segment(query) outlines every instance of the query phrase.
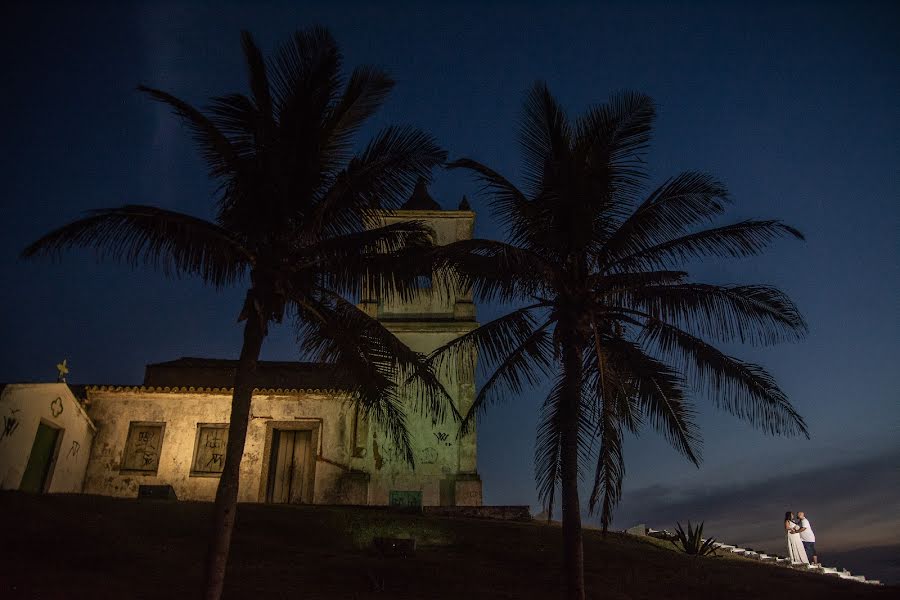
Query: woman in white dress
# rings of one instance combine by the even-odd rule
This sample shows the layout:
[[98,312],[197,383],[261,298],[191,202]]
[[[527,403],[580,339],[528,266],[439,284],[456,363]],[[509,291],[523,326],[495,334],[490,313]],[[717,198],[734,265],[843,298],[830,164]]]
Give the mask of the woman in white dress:
[[792,521],[794,517],[792,512],[788,511],[785,515],[784,527],[786,532],[788,548],[788,554],[792,564],[809,564],[809,560],[799,535],[799,526]]

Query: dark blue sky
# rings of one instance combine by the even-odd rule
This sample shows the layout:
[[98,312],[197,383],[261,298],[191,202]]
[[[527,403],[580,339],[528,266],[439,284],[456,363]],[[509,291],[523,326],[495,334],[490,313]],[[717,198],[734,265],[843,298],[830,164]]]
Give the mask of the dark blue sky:
[[[185,355],[235,357],[241,341],[235,319],[243,293],[237,289],[218,294],[195,283],[97,263],[86,253],[57,264],[21,264],[16,255],[28,241],[92,208],[144,202],[209,217],[212,188],[178,120],[133,90],[144,82],[201,105],[211,95],[245,90],[238,32],[249,28],[267,52],[294,29],[320,23],[330,27],[345,51],[347,64],[375,63],[389,70],[399,85],[372,127],[397,122],[416,124],[432,132],[453,156],[472,156],[517,180],[520,172],[515,126],[525,89],[542,78],[573,114],[621,89],[644,90],[658,101],[658,126],[649,159],[655,182],[684,169],[708,170],[726,182],[736,202],[731,217],[780,217],[807,233],[807,243],[781,243],[762,259],[696,265],[696,276],[718,282],[770,282],[789,292],[807,316],[812,332],[804,343],[763,349],[731,349],[772,369],[809,425],[813,439],[774,440],[704,406],[699,419],[705,430],[705,462],[701,471],[691,467],[650,433],[628,443],[626,495],[616,525],[644,520],[663,527],[653,517],[678,501],[683,518],[704,519],[702,498],[721,498],[728,520],[750,520],[751,507],[772,502],[783,511],[802,503],[812,518],[835,499],[819,474],[900,462],[898,271],[900,216],[900,17],[893,3],[622,3],[561,6],[463,3],[426,8],[424,4],[271,3],[263,6],[200,4],[20,5],[5,14],[1,42],[6,62],[1,108],[8,118],[0,141],[4,216],[0,224],[3,338],[0,381],[51,380],[58,360],[68,357],[74,382],[139,383],[144,364]],[[536,504],[531,464],[539,391],[491,412],[481,425],[480,466],[489,503]],[[891,468],[857,481],[854,494],[885,510],[873,511],[862,540],[837,512],[817,524],[820,538],[842,547],[895,543],[900,514],[900,476]],[[478,188],[463,172],[438,173],[432,194],[448,208]],[[264,359],[296,357],[289,327],[274,332],[263,349]],[[479,237],[501,235],[481,199],[475,197]],[[778,535],[779,510],[760,522],[759,538]],[[777,483],[794,474],[804,476],[802,486]],[[497,306],[479,310],[482,322],[498,314]],[[752,484],[757,496],[730,493]]]

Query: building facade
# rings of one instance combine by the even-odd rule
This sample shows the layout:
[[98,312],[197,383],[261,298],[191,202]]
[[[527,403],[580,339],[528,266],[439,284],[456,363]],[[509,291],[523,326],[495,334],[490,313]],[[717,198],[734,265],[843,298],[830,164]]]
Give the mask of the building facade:
[[[240,501],[255,502],[334,504],[419,504],[429,506],[476,506],[482,503],[482,486],[477,470],[477,438],[474,432],[460,439],[457,423],[449,417],[443,423],[409,409],[406,416],[417,463],[413,470],[377,429],[358,413],[351,398],[341,388],[340,376],[321,364],[261,361],[251,407],[251,415],[241,467]],[[236,361],[196,358],[186,358],[147,366],[142,386],[84,386],[82,401],[92,432],[79,486],[84,493],[135,497],[141,485],[171,485],[179,499],[213,500],[223,464]],[[425,284],[413,300],[402,303],[382,299],[372,285],[358,307],[379,320],[414,351],[428,353],[477,326],[471,294],[435,293]],[[465,204],[455,211],[440,210],[421,181],[403,209],[380,215],[379,223],[416,220],[430,224],[440,245],[472,237],[475,216]],[[460,414],[466,414],[474,398],[474,356],[460,364],[450,364],[438,375]],[[3,479],[3,488],[22,487],[14,473]],[[45,491],[54,491],[56,475],[50,468]]]
[[5,384],[0,391],[0,417],[2,424],[0,431],[0,489],[20,489],[31,492],[70,493],[81,493],[96,429],[76,392],[83,391],[63,383]]

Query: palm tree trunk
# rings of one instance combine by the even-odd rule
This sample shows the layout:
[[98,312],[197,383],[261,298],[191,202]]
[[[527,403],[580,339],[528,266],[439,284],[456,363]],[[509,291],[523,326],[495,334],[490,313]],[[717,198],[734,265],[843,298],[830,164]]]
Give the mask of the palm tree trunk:
[[222,594],[231,539],[234,525],[239,485],[240,466],[245,444],[258,359],[262,343],[265,337],[264,324],[257,311],[251,308],[246,315],[243,344],[235,378],[225,461],[216,494],[213,523],[207,555],[205,600],[219,600]]
[[562,402],[560,414],[562,476],[561,486],[564,572],[566,587],[566,599],[571,600],[584,600],[585,594],[582,531],[578,486],[578,438],[582,369],[581,349],[572,336],[563,335],[563,366],[564,378],[561,396]]

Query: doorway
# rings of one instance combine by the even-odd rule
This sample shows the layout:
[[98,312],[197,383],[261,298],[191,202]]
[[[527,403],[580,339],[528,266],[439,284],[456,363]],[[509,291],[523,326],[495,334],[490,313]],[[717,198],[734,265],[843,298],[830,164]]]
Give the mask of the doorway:
[[40,422],[25,471],[20,484],[19,490],[36,493],[43,493],[47,489],[52,471],[52,467],[55,462],[61,430]]
[[308,430],[273,429],[272,433],[266,501],[270,503],[290,503],[297,504],[305,502],[309,494],[309,468],[312,449],[312,432]]

